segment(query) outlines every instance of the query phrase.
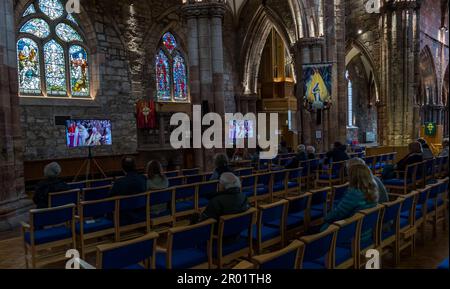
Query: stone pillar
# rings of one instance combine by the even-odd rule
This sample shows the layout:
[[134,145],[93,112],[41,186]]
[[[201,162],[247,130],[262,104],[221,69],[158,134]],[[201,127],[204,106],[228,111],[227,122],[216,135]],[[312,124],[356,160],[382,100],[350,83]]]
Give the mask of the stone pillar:
[[381,139],[383,145],[405,145],[418,136],[418,130],[415,124],[419,122],[418,110],[414,108],[415,99],[418,93],[418,79],[419,71],[418,67],[419,59],[419,45],[420,1],[398,1],[386,0],[381,12],[382,14],[380,23],[381,37],[381,87],[382,115],[384,119],[381,123],[382,127],[381,131],[382,133]]
[[[224,96],[224,82],[223,75],[224,71],[223,56],[222,22],[226,9],[226,5],[224,0],[205,0],[201,1],[189,0],[182,7],[183,12],[188,21],[188,27],[189,43],[188,41],[189,56],[195,60],[190,63],[190,69],[193,69],[195,75],[193,79],[195,83],[193,99],[193,104],[200,104],[204,101],[208,101],[209,110],[223,115],[225,111]],[[213,169],[213,150],[195,150],[195,162],[197,166],[207,171]]]
[[20,220],[25,220],[26,214],[25,214],[32,205],[32,201],[25,199],[24,188],[23,163],[23,145],[19,114],[18,84],[15,43],[15,32],[13,6],[13,0],[0,0],[0,232],[7,230],[18,225]]

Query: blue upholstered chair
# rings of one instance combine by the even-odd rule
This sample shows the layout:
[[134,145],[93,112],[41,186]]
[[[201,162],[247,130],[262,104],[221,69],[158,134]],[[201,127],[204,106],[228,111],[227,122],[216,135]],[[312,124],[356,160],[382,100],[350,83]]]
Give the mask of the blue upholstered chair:
[[333,268],[340,269],[346,269],[350,268],[357,269],[358,263],[357,258],[359,258],[359,245],[361,234],[361,227],[362,223],[363,215],[359,214],[355,214],[355,215],[347,219],[335,222],[334,225],[340,228],[337,233],[335,251],[333,262],[334,265]]
[[431,223],[433,230],[433,235],[435,238],[437,231],[437,227],[440,222],[442,222],[444,232],[447,228],[447,207],[448,185],[448,176],[446,179],[440,180],[436,183],[432,185],[430,191],[429,198],[427,202],[427,218],[429,223]]
[[185,180],[186,184],[192,184],[201,183],[203,180],[203,175],[187,175]]
[[93,188],[98,187],[111,186],[113,182],[114,179],[112,178],[105,178],[103,179],[98,179],[90,180],[88,185],[87,187]]
[[424,166],[426,167],[424,168],[425,174],[425,183],[427,184],[431,184],[436,182],[436,159],[433,158],[433,159],[426,160]]
[[[284,246],[285,228],[285,219],[288,205],[288,201],[284,200],[281,200],[275,203],[264,205],[258,205],[257,224],[253,226],[253,230],[252,234],[253,238],[253,241],[256,246],[258,254],[261,254],[263,249],[272,246],[279,244],[283,247]],[[244,232],[242,236],[248,238],[248,232]]]
[[198,186],[198,191],[197,204],[196,206],[197,210],[200,210],[208,205],[210,196],[218,192],[218,186],[219,182],[217,181],[209,181],[211,182],[206,182],[200,183],[196,186]]
[[269,173],[258,174],[257,177],[256,197],[256,201],[267,199],[271,197],[271,188],[273,172],[269,172]]
[[247,167],[249,168],[241,168],[234,171],[235,175],[240,177],[252,175],[253,173],[253,168],[251,167]]
[[315,182],[316,182],[316,187],[327,186],[333,187],[331,186],[342,184],[342,183],[344,179],[344,175],[345,161],[341,161],[343,162],[334,162],[330,164],[324,169],[320,169],[316,170],[316,174],[317,174]]
[[416,232],[415,224],[416,208],[416,204],[418,196],[418,191],[414,191],[406,195],[398,195],[390,194],[390,197],[395,197],[402,198],[403,200],[401,207],[399,225],[399,259],[401,256],[401,252],[405,249],[409,247],[410,249],[411,257],[415,251],[415,241],[414,243]]
[[242,191],[247,197],[250,202],[251,202],[255,201],[256,197],[257,181],[257,176],[255,175],[251,175],[249,176],[245,176],[241,177],[241,185]]
[[177,169],[176,171],[172,171],[166,172],[164,173],[167,178],[173,178],[179,176],[179,172]]
[[180,176],[176,177],[168,178],[169,183],[169,187],[181,186],[185,184],[186,176]]
[[329,209],[328,201],[331,196],[331,187],[327,187],[311,191],[310,190],[311,195],[311,199],[309,215],[309,225],[312,226],[321,225]]
[[159,235],[155,232],[151,232],[138,238],[123,242],[108,244],[97,246],[97,269],[129,269],[134,270],[151,269],[155,268],[155,263],[156,241]]
[[80,190],[78,189],[74,189],[70,190],[61,192],[53,192],[48,194],[48,206],[49,208],[63,206],[69,204],[73,204],[76,206],[78,206],[80,198]]
[[302,259],[304,250],[304,244],[298,240],[294,240],[291,244],[281,250],[253,257],[252,260],[255,269],[270,270],[278,270],[282,269],[287,270],[300,269],[300,264],[302,263]]
[[287,183],[288,171],[286,170],[280,170],[282,171],[273,172],[273,176],[271,193],[271,201],[273,201],[275,197],[276,198],[285,197],[287,194]]
[[289,203],[288,206],[288,210],[285,222],[286,226],[286,235],[288,236],[292,235],[296,235],[307,230],[308,229],[310,212],[311,194],[309,193],[305,193],[300,196],[290,197],[286,198]]
[[415,187],[413,188],[421,188],[425,187],[426,183],[426,161],[421,162],[417,163],[416,173],[414,178],[415,180]]
[[[86,254],[92,249],[95,248],[95,241],[100,238],[105,239],[105,237],[109,238],[113,241],[117,240],[116,231],[116,226],[115,221],[117,220],[116,213],[116,198],[106,199],[80,202],[78,221],[76,224],[77,244],[79,245],[81,256],[84,260]],[[90,242],[88,247],[85,242],[94,240],[94,242]]]
[[150,230],[150,216],[149,197],[149,193],[135,194],[137,195],[123,196],[117,197],[117,202],[116,206],[117,210],[116,215],[116,220],[117,240],[120,241],[123,233],[135,232],[144,230],[147,234]]
[[346,184],[334,186],[332,189],[332,195],[330,203],[330,212],[333,208],[337,207],[338,204],[347,192],[349,185],[349,183],[344,183]]
[[397,177],[393,179],[384,180],[383,182],[386,188],[390,190],[394,190],[401,191],[405,194],[409,193],[411,189],[412,190],[416,188],[416,184],[415,179],[417,168],[417,164],[411,164],[406,167],[405,172],[399,172],[397,173]]
[[[41,265],[44,265],[66,259],[64,254],[66,250],[76,248],[75,227],[74,217],[75,211],[75,204],[71,204],[63,206],[43,209],[29,210],[29,223],[22,223],[22,231],[25,253],[26,268],[29,268],[30,260],[32,268],[36,268]],[[61,258],[55,258],[55,250],[51,255],[47,254],[49,249],[61,248],[62,246],[66,247],[60,253]]]
[[212,249],[213,227],[216,222],[213,218],[200,223],[190,226],[172,228],[168,230],[167,243],[167,247],[161,250],[158,250],[156,256],[156,269],[189,269],[193,268],[200,269],[210,269],[212,265]]
[[[221,216],[219,220],[218,229],[218,234],[213,239],[213,261],[219,269],[223,268],[223,265],[237,258],[245,256],[251,257],[253,253],[252,248],[252,242],[253,238],[252,233],[252,227],[255,223],[256,215],[256,208],[250,208],[250,209],[242,213],[231,215]],[[243,232],[248,232],[247,237],[242,236]]]
[[200,169],[198,168],[194,168],[192,169],[184,169],[181,171],[182,175],[187,176],[198,175],[200,171]]
[[378,248],[379,244],[381,229],[380,222],[384,208],[381,204],[369,209],[359,211],[357,214],[362,214],[363,218],[361,226],[361,235],[359,247],[360,254],[358,259],[357,257],[357,268],[361,268],[361,266],[365,264],[365,253],[370,249],[374,249]]
[[367,166],[371,169],[372,173],[376,174],[375,173],[375,161],[376,157],[374,156],[366,156],[364,159],[365,162]]
[[174,188],[175,200],[175,209],[174,211],[175,215],[175,219],[177,218],[186,216],[194,214],[196,211],[197,187],[194,183],[193,184],[180,186]]
[[291,194],[295,194],[296,195],[300,193],[301,193],[303,168],[299,167],[294,169],[287,170],[287,195]]
[[383,204],[383,212],[381,218],[381,231],[379,235],[379,242],[378,249],[380,253],[380,256],[383,256],[385,252],[384,248],[391,248],[393,253],[393,259],[395,266],[398,262],[400,257],[400,221],[401,207],[403,202],[403,198],[398,198],[397,200]]
[[99,200],[109,198],[111,195],[111,191],[112,185],[105,185],[107,186],[102,186],[86,188],[83,188],[81,192],[81,200],[86,201]]
[[258,162],[258,170],[261,171],[269,170],[271,165],[271,161],[270,160],[260,159]]
[[[154,227],[163,224],[173,225],[174,221],[175,200],[174,193],[174,189],[168,188],[170,189],[164,189],[150,192],[149,196],[150,208],[150,221],[151,227]],[[160,209],[157,207],[163,207]],[[154,209],[158,208],[158,210]]]
[[303,259],[301,269],[333,269],[334,264],[333,264],[336,241],[338,227],[334,225],[330,225],[326,230],[318,234],[303,237],[299,239],[305,244]]
[[[425,242],[425,229],[428,212],[428,208],[427,208],[429,196],[430,194],[431,188],[430,186],[426,186],[425,188],[417,190],[418,194],[417,199],[415,210],[415,227],[418,232],[420,232],[421,237],[423,242]],[[415,237],[414,244],[414,248],[416,239]]]

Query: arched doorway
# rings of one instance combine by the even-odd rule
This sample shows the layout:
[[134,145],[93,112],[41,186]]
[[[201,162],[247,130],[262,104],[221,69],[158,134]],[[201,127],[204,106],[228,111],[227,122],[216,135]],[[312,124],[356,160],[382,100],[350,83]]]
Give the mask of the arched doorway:
[[434,63],[432,54],[430,48],[427,46],[425,46],[420,53],[419,71],[420,75],[419,91],[418,96],[417,102],[420,107],[420,118],[422,126],[426,122],[434,122],[441,125],[440,112],[441,107],[438,92],[437,81],[437,77]]
[[370,55],[366,52],[363,46],[358,43],[351,43],[347,51],[346,60],[346,72],[348,107],[347,112],[348,116],[347,133],[347,142],[370,145],[376,145],[378,142],[377,103],[379,102],[378,87],[378,80],[374,71]]

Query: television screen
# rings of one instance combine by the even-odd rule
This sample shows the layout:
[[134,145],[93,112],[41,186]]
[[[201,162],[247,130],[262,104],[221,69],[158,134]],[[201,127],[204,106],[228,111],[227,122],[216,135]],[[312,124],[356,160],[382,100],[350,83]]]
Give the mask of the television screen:
[[247,120],[231,120],[229,124],[229,139],[238,139],[253,138],[254,136],[254,132],[253,121]]
[[68,148],[84,147],[95,146],[112,145],[111,120],[66,120],[66,139]]

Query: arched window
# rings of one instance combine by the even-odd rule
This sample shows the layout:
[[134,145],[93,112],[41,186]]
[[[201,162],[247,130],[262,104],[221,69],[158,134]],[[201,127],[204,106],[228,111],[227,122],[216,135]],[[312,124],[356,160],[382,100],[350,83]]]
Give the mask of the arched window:
[[348,127],[352,127],[354,126],[353,111],[353,89],[352,82],[349,76],[349,72],[347,70],[346,73],[346,77],[348,84],[348,89],[347,93],[348,101]]
[[160,46],[155,57],[155,58],[157,101],[164,102],[188,102],[188,89],[187,66],[184,58],[178,47],[175,37],[169,32],[166,32],[162,37]]
[[64,3],[59,0],[35,0],[25,8],[18,34],[17,53],[19,84],[19,96],[28,96],[60,97],[83,98],[90,98],[89,68],[88,53],[84,46],[85,42],[75,16],[68,14],[64,8]]

